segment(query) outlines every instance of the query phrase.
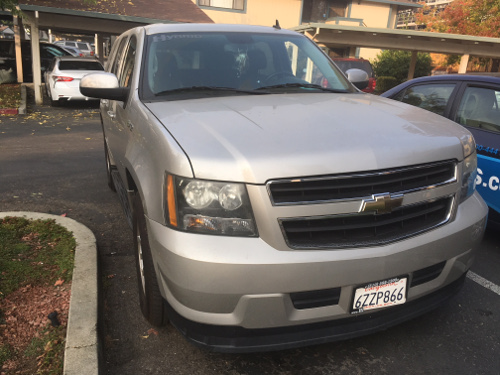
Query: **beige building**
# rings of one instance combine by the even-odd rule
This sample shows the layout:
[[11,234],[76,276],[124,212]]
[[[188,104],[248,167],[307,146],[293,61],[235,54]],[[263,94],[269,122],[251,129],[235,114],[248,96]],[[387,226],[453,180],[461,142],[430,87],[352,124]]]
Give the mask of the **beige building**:
[[[421,7],[419,4],[405,0],[285,0],[191,0],[209,17],[216,23],[250,24],[272,26],[278,20],[282,28],[291,28],[301,25],[312,23],[319,23],[372,28],[385,28],[394,29],[396,25],[398,12]],[[327,46],[332,56],[373,58],[379,50],[364,48],[331,46]]]

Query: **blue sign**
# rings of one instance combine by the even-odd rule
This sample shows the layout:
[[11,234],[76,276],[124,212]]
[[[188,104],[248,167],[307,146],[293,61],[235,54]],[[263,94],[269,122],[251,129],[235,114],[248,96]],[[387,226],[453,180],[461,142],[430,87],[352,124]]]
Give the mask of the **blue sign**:
[[476,181],[476,186],[477,190],[488,205],[488,206],[500,213],[500,160],[498,159],[483,155],[478,155],[478,167]]

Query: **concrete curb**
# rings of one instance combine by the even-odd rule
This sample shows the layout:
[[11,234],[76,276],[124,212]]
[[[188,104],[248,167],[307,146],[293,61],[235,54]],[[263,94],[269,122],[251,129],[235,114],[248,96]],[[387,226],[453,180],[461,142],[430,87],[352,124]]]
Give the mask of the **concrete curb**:
[[88,228],[72,219],[55,215],[32,212],[0,212],[0,219],[7,216],[22,217],[33,220],[39,219],[43,220],[54,219],[56,223],[64,227],[73,234],[77,244],[75,254],[75,263],[73,272],[70,303],[64,361],[64,375],[82,374],[95,375],[99,374],[98,357],[98,338],[97,329],[98,307],[98,284],[96,239],[94,235]]

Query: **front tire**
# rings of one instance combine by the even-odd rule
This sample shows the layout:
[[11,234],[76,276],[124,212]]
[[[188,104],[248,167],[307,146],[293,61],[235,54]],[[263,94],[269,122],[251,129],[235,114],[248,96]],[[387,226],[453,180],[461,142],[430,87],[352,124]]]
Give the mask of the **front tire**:
[[134,251],[135,255],[140,302],[141,310],[145,318],[154,326],[160,326],[165,324],[167,320],[164,306],[164,302],[159,288],[150,247],[145,216],[141,200],[137,191],[133,199],[134,208],[133,213]]

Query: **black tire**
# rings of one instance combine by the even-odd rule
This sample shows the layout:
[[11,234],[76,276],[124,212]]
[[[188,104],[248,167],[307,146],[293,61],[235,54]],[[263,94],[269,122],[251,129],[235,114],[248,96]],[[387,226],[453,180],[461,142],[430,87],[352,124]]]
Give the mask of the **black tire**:
[[112,168],[109,156],[109,153],[106,141],[104,141],[104,147],[106,166],[107,178],[107,182],[110,189],[114,192],[116,192],[116,187],[113,180],[112,175]]
[[136,192],[133,199],[134,208],[133,221],[134,247],[139,293],[139,297],[141,310],[144,316],[152,325],[157,326],[164,325],[167,321],[163,299],[160,292],[152,258],[143,206],[138,193]]

